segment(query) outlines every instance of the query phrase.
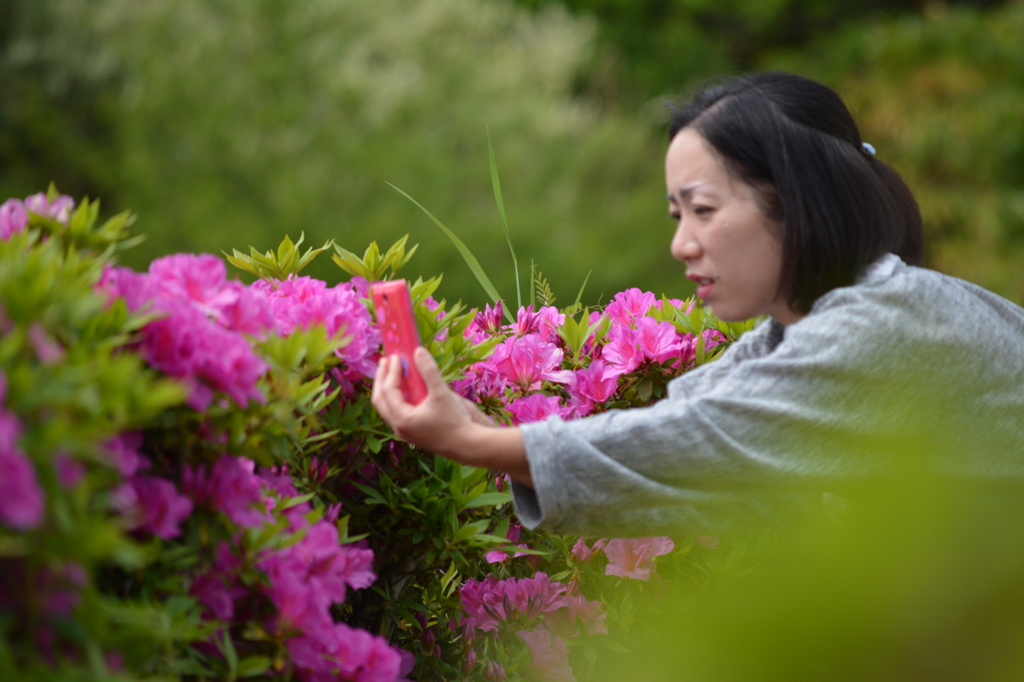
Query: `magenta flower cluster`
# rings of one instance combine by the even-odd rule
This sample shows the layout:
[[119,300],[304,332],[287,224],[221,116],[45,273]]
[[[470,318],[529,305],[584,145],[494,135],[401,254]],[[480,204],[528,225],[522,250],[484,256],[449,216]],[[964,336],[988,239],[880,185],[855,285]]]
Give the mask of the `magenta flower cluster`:
[[494,575],[487,576],[483,581],[469,580],[460,588],[461,603],[466,613],[462,623],[470,634],[474,629],[484,632],[493,632],[497,630],[515,631],[531,651],[533,670],[541,680],[575,680],[568,662],[568,648],[564,639],[578,636],[581,623],[588,634],[607,634],[600,602],[592,601],[573,593],[575,586],[551,581],[545,572],[538,572],[531,578],[498,580]]
[[[591,311],[588,323],[593,326],[605,315],[608,319],[608,330],[599,340],[594,333],[585,341],[580,358],[566,358],[566,344],[558,329],[565,323],[565,316],[553,307],[542,307],[535,313],[530,305],[520,309],[514,323],[501,325],[501,302],[478,313],[466,333],[478,342],[499,334],[503,338],[492,355],[468,368],[465,379],[455,382],[454,388],[464,396],[491,407],[508,410],[514,425],[542,420],[554,415],[567,419],[582,417],[604,409],[618,397],[631,379],[652,375],[663,380],[678,374],[693,365],[698,341],[694,334],[680,332],[672,322],[657,319],[653,313],[661,310],[664,304],[651,293],[634,288],[616,295],[603,312]],[[705,349],[710,350],[725,340],[716,330],[703,331]],[[689,310],[681,300],[671,300],[676,308]]]
[[144,327],[140,350],[144,358],[154,367],[190,386],[189,405],[200,411],[211,405],[216,392],[222,392],[244,408],[251,399],[261,403],[265,398],[256,384],[269,367],[255,352],[247,337],[262,337],[269,333],[285,335],[315,325],[323,325],[329,335],[343,338],[348,342],[336,352],[354,378],[372,376],[380,338],[365,307],[361,304],[356,284],[342,284],[329,289],[324,282],[306,277],[290,277],[284,281],[259,281],[250,286],[227,279],[224,261],[212,255],[178,254],[154,260],[147,273],[137,273],[123,266],[107,269],[99,286],[110,297],[123,297],[132,311],[151,312],[158,317]]

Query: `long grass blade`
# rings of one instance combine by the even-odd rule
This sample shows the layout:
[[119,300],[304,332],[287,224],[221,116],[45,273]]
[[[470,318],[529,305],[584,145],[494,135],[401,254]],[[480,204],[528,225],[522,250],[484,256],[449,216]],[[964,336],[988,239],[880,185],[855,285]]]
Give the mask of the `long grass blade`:
[[516,286],[517,300],[518,308],[522,308],[522,297],[517,258],[512,244],[505,211],[497,166],[493,148],[488,127],[487,134],[490,168],[493,189],[499,213],[513,262]]
[[585,287],[588,281],[591,274],[592,274],[592,269],[588,274],[584,281],[574,302],[574,306],[579,306]]
[[[476,258],[462,241],[447,227],[407,193],[391,183],[386,183],[418,207],[448,236],[488,295],[495,302],[502,300],[493,284],[486,274]],[[508,310],[508,306],[503,306],[505,315],[510,323],[515,321]]]

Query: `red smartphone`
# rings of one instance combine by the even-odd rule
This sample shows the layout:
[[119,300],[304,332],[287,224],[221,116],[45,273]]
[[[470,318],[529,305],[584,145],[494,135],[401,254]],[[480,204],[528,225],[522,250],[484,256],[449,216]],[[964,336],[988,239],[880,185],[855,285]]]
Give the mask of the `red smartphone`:
[[421,343],[414,315],[411,298],[406,280],[401,279],[387,282],[374,283],[371,288],[378,324],[382,334],[385,354],[390,357],[395,355],[399,357],[402,369],[401,388],[403,396],[408,403],[419,404],[426,396],[427,392],[425,384],[413,361],[413,352]]

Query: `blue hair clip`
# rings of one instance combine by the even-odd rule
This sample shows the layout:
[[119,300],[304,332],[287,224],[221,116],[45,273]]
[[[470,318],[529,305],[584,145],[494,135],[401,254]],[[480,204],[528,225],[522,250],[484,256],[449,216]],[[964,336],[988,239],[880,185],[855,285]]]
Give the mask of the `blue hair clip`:
[[876,150],[872,144],[866,142],[862,142],[862,147],[868,152],[872,155],[876,155]]

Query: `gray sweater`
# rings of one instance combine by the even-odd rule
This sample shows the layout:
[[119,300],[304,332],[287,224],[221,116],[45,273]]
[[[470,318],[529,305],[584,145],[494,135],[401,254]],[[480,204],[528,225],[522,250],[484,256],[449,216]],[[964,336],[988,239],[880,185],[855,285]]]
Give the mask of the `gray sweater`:
[[769,319],[728,348],[719,359],[672,380],[667,398],[647,408],[610,412],[569,423],[555,418],[521,427],[534,486],[512,485],[518,516],[527,527],[580,535],[617,537],[730,531],[774,523],[787,511],[821,505],[823,491],[843,494],[846,487],[883,476],[903,465],[925,463],[933,472],[984,481],[1024,481],[1024,309],[978,286],[928,270],[909,266],[891,254],[871,265],[855,284],[823,295],[804,319],[785,327]]

